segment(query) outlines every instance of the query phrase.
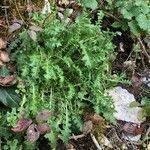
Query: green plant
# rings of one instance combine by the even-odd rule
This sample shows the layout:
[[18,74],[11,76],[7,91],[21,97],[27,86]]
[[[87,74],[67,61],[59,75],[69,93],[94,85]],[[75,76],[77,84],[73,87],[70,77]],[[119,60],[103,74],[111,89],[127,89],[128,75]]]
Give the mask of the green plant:
[[131,32],[134,36],[139,37],[144,33],[149,34],[150,32],[149,25],[150,27],[150,2],[146,0],[145,1],[141,0],[126,0],[122,1],[120,0],[115,2],[114,3],[114,9],[117,9],[118,13],[120,13],[121,16],[119,17],[120,21],[118,21],[114,22],[112,26],[115,27],[121,27],[125,30],[127,30],[129,26]]
[[[17,107],[20,101],[19,95],[15,92],[15,88],[16,90],[15,86],[11,86],[10,88],[10,86],[0,85],[0,102],[1,102],[5,105],[9,107]],[[0,68],[0,77],[1,83],[2,85],[3,78],[9,76],[10,74],[8,69],[4,66],[5,67]]]
[[[54,146],[58,138],[62,139],[66,143],[73,131],[76,132],[81,131],[84,112],[88,110],[100,113],[108,120],[112,122],[115,122],[113,115],[114,110],[111,98],[105,95],[105,90],[111,86],[122,80],[122,78],[119,79],[111,75],[111,59],[110,57],[115,47],[112,42],[112,39],[115,34],[108,31],[102,31],[98,24],[92,24],[86,14],[79,16],[74,23],[69,25],[59,21],[54,17],[47,18],[44,23],[43,31],[37,35],[37,41],[34,42],[29,36],[26,29],[20,35],[18,43],[20,43],[20,46],[14,54],[14,58],[17,60],[19,73],[20,78],[23,80],[25,87],[20,93],[24,98],[19,109],[20,114],[24,109],[27,114],[33,118],[40,111],[46,109],[53,112],[55,114],[49,119],[48,123],[52,129],[51,133],[44,136],[52,142],[50,143]],[[35,23],[36,21],[40,27],[44,22],[39,22],[36,17]],[[17,45],[14,41],[13,46]],[[12,50],[15,47],[11,47]],[[41,19],[39,15],[39,20]]]

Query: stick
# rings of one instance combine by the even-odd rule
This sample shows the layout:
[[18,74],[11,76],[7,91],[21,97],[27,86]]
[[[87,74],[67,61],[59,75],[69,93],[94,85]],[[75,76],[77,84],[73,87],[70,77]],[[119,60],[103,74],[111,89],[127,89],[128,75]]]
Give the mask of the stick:
[[[6,7],[4,8],[5,12],[5,17],[7,25],[9,26],[9,24],[7,12],[7,8]],[[6,5],[6,0],[4,0],[4,5]]]
[[148,59],[148,60],[150,64],[150,56],[146,50],[146,49],[141,39],[139,38],[137,38],[141,47],[142,50],[145,55]]
[[82,138],[86,135],[83,134],[79,135],[74,135],[74,134],[68,139],[72,139],[76,140],[80,138]]
[[95,137],[91,132],[90,135],[94,143],[98,150],[102,150],[102,149],[99,144]]

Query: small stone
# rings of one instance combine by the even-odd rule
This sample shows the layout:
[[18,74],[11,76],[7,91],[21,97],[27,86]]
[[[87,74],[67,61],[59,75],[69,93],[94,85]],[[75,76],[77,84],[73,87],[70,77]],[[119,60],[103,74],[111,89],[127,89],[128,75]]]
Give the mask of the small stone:
[[116,112],[115,111],[114,115],[117,120],[127,121],[125,122],[131,122],[136,124],[140,124],[146,119],[144,118],[141,120],[138,119],[139,112],[143,109],[139,107],[137,107],[131,108],[130,105],[132,102],[136,101],[133,94],[129,93],[126,89],[124,89],[121,87],[117,87],[113,88],[114,89],[108,91],[108,95],[111,96],[114,103],[115,108]]

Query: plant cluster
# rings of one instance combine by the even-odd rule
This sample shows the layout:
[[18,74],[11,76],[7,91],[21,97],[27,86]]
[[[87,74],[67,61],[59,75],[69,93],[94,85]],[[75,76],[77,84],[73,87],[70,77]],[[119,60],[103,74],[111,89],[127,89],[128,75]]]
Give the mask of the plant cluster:
[[[37,149],[37,143],[35,142],[41,135],[48,139],[51,145],[55,147],[59,138],[66,144],[72,134],[82,132],[84,114],[94,112],[101,114],[104,118],[112,123],[116,123],[113,116],[114,108],[111,98],[105,94],[107,89],[112,87],[118,83],[124,81],[122,76],[116,75],[112,75],[111,65],[115,55],[114,51],[115,47],[112,41],[114,36],[118,33],[102,30],[102,21],[105,15],[112,16],[112,14],[108,13],[110,10],[117,16],[113,17],[116,21],[111,26],[123,29],[125,31],[130,29],[131,33],[134,38],[138,38],[146,34],[150,34],[149,24],[150,26],[150,5],[149,1],[135,0],[126,0],[122,1],[106,0],[99,4],[96,0],[78,0],[76,1],[89,10],[101,9],[98,14],[98,18],[93,24],[90,17],[91,16],[86,14],[84,10],[76,19],[68,23],[63,20],[57,18],[57,15],[53,12],[50,16],[36,13],[32,14],[32,23],[36,26],[30,26],[23,30],[19,35],[9,46],[9,50],[11,54],[11,60],[17,64],[18,81],[16,93],[13,87],[0,87],[0,100],[4,105],[15,108],[3,110],[0,113],[0,145],[5,150],[11,149],[12,150],[19,148],[20,149]],[[25,131],[29,131],[31,124],[38,134],[38,137],[34,137],[34,144],[32,144],[33,139],[26,140]],[[53,114],[41,123],[37,118],[39,112],[47,112]],[[0,73],[3,83],[9,75],[9,81],[11,75],[5,67],[0,70]],[[41,133],[37,127],[41,125],[41,124],[47,127],[50,132]],[[13,80],[4,86],[14,85],[14,80]],[[139,50],[141,48],[138,44]],[[146,97],[146,103],[148,100]],[[42,117],[45,117],[44,113]],[[13,136],[15,138],[11,140]]]
[[[115,123],[115,121],[112,115],[114,111],[111,98],[105,95],[105,90],[119,80],[112,76],[111,75],[111,59],[110,57],[115,46],[113,45],[112,40],[114,34],[108,31],[102,31],[99,26],[99,24],[93,25],[87,15],[83,14],[76,19],[75,23],[69,25],[60,21],[53,17],[45,20],[43,31],[38,34],[38,38],[35,42],[30,38],[26,30],[21,33],[19,39],[11,45],[11,49],[14,49],[16,45],[20,45],[13,55],[18,64],[18,68],[19,76],[22,81],[18,86],[23,99],[18,110],[17,108],[18,113],[17,118],[22,117],[26,118],[30,117],[34,118],[40,110],[48,110],[54,113],[54,114],[47,122],[51,128],[51,132],[45,135],[51,142],[53,145],[57,140],[59,138],[66,142],[73,131],[78,132],[82,130],[82,125],[84,112],[87,112],[86,108],[97,113],[101,113],[107,119]],[[12,121],[8,122],[13,126]],[[44,23],[40,22],[39,26]]]
[[149,30],[150,22],[150,2],[145,0],[146,1],[140,0],[127,0],[123,1],[119,1],[115,2],[115,10],[116,8],[121,15],[120,19],[121,18],[120,22],[116,21],[113,25],[115,27],[121,27],[125,30],[127,30],[129,26],[129,28],[131,32],[134,36],[139,37],[145,33],[148,34],[150,34],[150,28]]

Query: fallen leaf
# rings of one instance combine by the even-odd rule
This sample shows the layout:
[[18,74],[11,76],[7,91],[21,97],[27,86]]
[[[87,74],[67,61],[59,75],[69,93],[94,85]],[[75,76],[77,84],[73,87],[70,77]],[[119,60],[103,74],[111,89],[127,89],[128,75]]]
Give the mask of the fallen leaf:
[[82,128],[83,134],[87,135],[89,133],[93,130],[93,125],[92,121],[89,120],[89,121],[84,122],[83,129]]
[[100,115],[95,113],[95,114],[90,117],[91,121],[95,124],[100,124],[98,123],[104,122],[104,120]]
[[29,29],[34,31],[39,32],[43,31],[43,29],[41,27],[34,25],[32,26],[30,26]]
[[3,86],[10,86],[16,84],[17,80],[15,76],[13,75],[5,77],[0,77],[0,85]]
[[131,79],[133,87],[137,89],[137,88],[141,87],[142,83],[141,79],[137,76],[135,75],[133,75]]
[[110,148],[113,149],[113,147],[111,143],[108,138],[104,135],[103,134],[99,137],[98,138],[98,139],[101,144]]
[[35,31],[31,30],[29,30],[28,33],[30,37],[33,41],[36,41],[37,39],[37,33]]
[[66,149],[69,150],[77,150],[73,144],[72,143],[68,143],[67,145],[66,143]]
[[1,38],[0,39],[0,49],[5,49],[7,45],[7,42],[5,41]]
[[61,21],[63,21],[65,17],[64,16],[61,12],[58,12],[58,16]]
[[28,140],[33,143],[38,140],[39,136],[40,136],[40,132],[37,127],[37,125],[33,124],[32,124],[28,127],[27,132],[27,140]]
[[44,110],[40,112],[39,112],[36,117],[36,120],[37,122],[46,121],[52,116],[52,112],[51,112],[48,110]]
[[21,100],[18,94],[15,92],[16,88],[12,87],[6,87],[8,88],[0,86],[0,102],[1,102],[5,105],[11,108],[16,107],[20,106],[19,105],[20,100]]
[[45,124],[41,124],[37,125],[37,129],[41,132],[39,133],[42,134],[49,133],[51,131],[51,127],[50,129],[49,125]]
[[125,61],[123,64],[125,68],[132,69],[134,69],[136,66],[135,61],[129,60],[130,61]]
[[10,61],[8,53],[5,51],[0,51],[0,60],[5,63]]
[[51,13],[51,6],[49,1],[48,0],[44,0],[44,4],[45,3],[43,8],[42,11],[43,14],[46,14],[49,13],[47,14]]
[[17,22],[13,23],[13,24],[9,26],[8,32],[11,33],[21,28],[21,24],[19,23],[15,23]]
[[21,26],[23,23],[23,21],[15,18],[12,22],[15,23],[19,23]]
[[65,6],[69,4],[69,0],[57,0],[57,4],[60,6],[65,5]]
[[135,136],[141,134],[143,130],[142,126],[141,128],[137,126],[139,125],[132,123],[125,123],[124,127],[123,125],[123,130],[124,132]]
[[136,96],[138,96],[141,89],[142,82],[140,77],[139,77],[135,74],[131,76],[133,77],[131,79],[132,83],[132,93]]
[[25,119],[25,118],[18,120],[18,121],[15,128],[10,129],[15,132],[21,132],[25,130],[29,127],[32,122],[32,120],[30,119]]

